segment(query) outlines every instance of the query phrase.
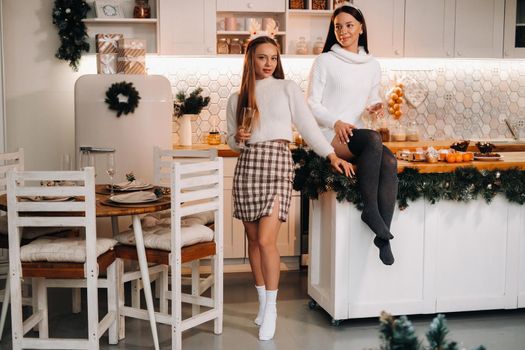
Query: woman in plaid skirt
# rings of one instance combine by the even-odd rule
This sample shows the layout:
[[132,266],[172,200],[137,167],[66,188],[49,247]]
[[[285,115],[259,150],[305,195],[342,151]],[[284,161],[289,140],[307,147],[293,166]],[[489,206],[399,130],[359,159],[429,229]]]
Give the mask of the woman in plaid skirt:
[[[285,79],[276,42],[268,36],[260,36],[250,41],[245,57],[240,91],[230,96],[227,107],[228,143],[231,148],[241,153],[236,165],[233,185],[234,217],[243,221],[248,240],[249,258],[259,298],[259,311],[254,323],[261,326],[259,332],[259,340],[268,340],[273,338],[277,320],[276,301],[280,270],[280,258],[277,248],[277,236],[281,223],[287,220],[291,196],[293,176],[293,162],[288,145],[292,138],[292,122],[316,153],[329,159],[332,165],[336,170],[349,176],[353,174],[352,166],[336,156],[333,148],[323,136],[307,105],[303,94],[297,84]],[[243,116],[251,112],[251,123],[243,122]]]

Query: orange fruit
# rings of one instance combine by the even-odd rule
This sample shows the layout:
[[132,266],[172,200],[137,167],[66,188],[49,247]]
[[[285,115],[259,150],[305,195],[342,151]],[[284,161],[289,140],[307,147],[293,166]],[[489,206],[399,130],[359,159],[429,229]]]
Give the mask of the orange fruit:
[[395,100],[391,99],[389,99],[388,104],[391,108],[395,103]]
[[456,155],[453,153],[447,153],[447,163],[455,163],[456,161]]
[[396,82],[396,87],[398,87],[402,89],[404,87],[403,83],[399,82],[397,84]]
[[390,114],[394,114],[395,112],[395,110],[391,107],[392,108],[388,108],[390,109],[388,110]]
[[402,89],[399,87],[395,87],[393,90],[393,92],[399,96],[403,96],[401,95],[402,93]]
[[400,109],[400,105],[397,103],[392,106],[395,111],[399,110]]
[[404,94],[402,90],[397,93],[399,97],[402,97]]
[[396,102],[400,104],[403,104],[405,102],[403,98],[400,97]]
[[394,92],[390,94],[390,99],[394,100],[395,102],[399,97],[400,96],[396,93]]
[[396,118],[400,118],[402,114],[402,112],[398,109],[399,110],[395,110],[394,115]]
[[470,157],[469,153],[463,153],[462,156],[462,160],[463,162],[467,162],[470,161]]
[[463,157],[462,153],[457,153],[456,156],[456,162],[463,162]]

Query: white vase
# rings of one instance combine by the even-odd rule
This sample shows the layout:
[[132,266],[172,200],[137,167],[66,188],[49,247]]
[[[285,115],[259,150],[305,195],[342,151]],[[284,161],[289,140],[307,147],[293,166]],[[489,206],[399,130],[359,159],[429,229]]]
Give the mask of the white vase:
[[179,119],[179,144],[183,146],[191,146],[192,144],[192,125],[191,127],[192,118],[196,115],[190,114],[183,114]]

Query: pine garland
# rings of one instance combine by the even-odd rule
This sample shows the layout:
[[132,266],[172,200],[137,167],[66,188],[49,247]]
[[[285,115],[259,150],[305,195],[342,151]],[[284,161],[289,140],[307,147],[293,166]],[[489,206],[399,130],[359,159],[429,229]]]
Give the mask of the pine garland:
[[[416,168],[405,168],[398,176],[399,180],[398,195],[397,199],[399,208],[403,210],[409,206],[409,202],[424,198],[432,204],[442,200],[449,200],[467,202],[481,197],[489,204],[498,193],[504,195],[508,201],[522,205],[525,203],[525,172],[518,169],[481,171],[473,167],[461,167],[450,173],[435,173],[421,174]],[[332,170],[328,160],[321,158],[312,151],[300,148],[293,151],[293,158],[296,165],[295,172],[294,189],[303,192],[309,199],[317,199],[321,193],[335,191],[338,202],[345,200],[355,204],[358,209],[362,210],[363,204],[355,179],[350,179]]]
[[87,41],[87,29],[82,19],[85,19],[90,7],[84,0],[55,0],[52,17],[53,23],[57,26],[61,44],[55,55],[58,59],[69,61],[69,66],[77,72],[82,52],[83,51],[89,52],[90,45]]

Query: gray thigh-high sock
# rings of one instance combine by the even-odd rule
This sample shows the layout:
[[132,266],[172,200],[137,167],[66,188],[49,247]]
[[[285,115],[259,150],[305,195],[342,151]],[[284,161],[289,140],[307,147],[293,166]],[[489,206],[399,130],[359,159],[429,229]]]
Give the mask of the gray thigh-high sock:
[[349,149],[357,159],[357,172],[358,186],[363,199],[364,207],[361,218],[379,238],[385,240],[394,238],[380,213],[378,203],[378,194],[383,153],[383,147],[380,135],[375,131],[367,129],[355,129],[348,143]]
[[385,225],[390,229],[396,201],[397,197],[398,188],[397,165],[397,161],[394,155],[387,147],[383,146],[382,156],[379,180],[378,193],[378,208]]
[[[396,201],[398,188],[397,165],[397,161],[395,157],[389,149],[383,146],[382,160],[380,173],[378,191],[378,205],[379,211],[387,227],[390,229]],[[379,249],[380,254],[379,255],[382,262],[387,265],[390,265],[394,263],[394,258],[389,241],[376,237],[374,239],[374,243]]]

